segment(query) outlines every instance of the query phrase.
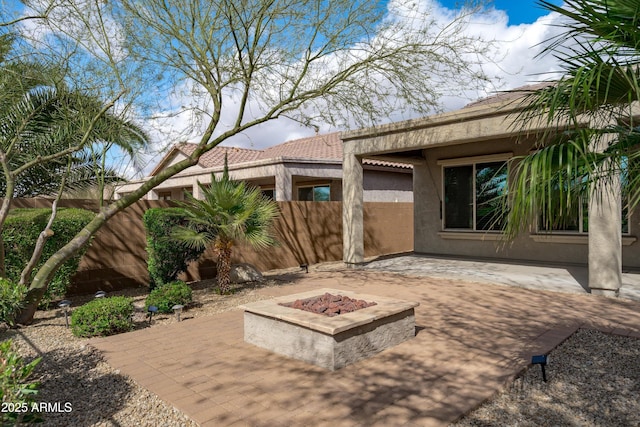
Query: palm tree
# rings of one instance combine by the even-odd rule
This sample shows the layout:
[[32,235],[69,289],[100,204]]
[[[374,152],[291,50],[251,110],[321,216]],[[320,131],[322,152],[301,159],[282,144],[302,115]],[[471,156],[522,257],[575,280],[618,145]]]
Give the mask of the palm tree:
[[558,218],[568,218],[589,195],[597,181],[620,181],[621,174],[626,208],[634,207],[640,199],[640,150],[640,130],[635,115],[640,95],[640,0],[566,0],[561,7],[545,1],[538,2],[541,6],[566,18],[562,25],[565,31],[550,42],[544,53],[553,53],[561,62],[564,74],[560,80],[528,94],[523,101],[523,110],[516,121],[523,127],[542,121],[548,130],[539,139],[538,150],[520,159],[514,164],[508,195],[505,199],[508,209],[505,233],[512,237],[541,219],[548,230],[558,227]]
[[[63,185],[70,189],[80,189],[97,183],[101,185],[120,179],[106,166],[106,152],[98,148],[115,145],[132,156],[148,142],[148,138],[141,128],[111,112],[114,102],[106,104],[96,96],[69,87],[65,84],[63,71],[50,65],[26,60],[20,55],[12,56],[14,37],[4,33],[0,38],[0,169],[0,192],[2,199],[0,206],[0,236],[9,210],[11,198],[57,194]],[[0,278],[4,276],[4,248],[0,237]]]
[[222,294],[228,294],[230,290],[230,275],[232,248],[239,242],[246,242],[256,248],[265,248],[276,243],[271,234],[271,224],[278,214],[278,205],[263,195],[259,188],[247,186],[246,182],[230,180],[225,159],[225,168],[220,180],[212,174],[210,187],[197,183],[204,197],[202,201],[185,192],[186,202],[179,202],[179,206],[183,209],[188,225],[176,229],[173,236],[194,247],[204,249],[212,244],[217,257],[217,281],[218,291]]

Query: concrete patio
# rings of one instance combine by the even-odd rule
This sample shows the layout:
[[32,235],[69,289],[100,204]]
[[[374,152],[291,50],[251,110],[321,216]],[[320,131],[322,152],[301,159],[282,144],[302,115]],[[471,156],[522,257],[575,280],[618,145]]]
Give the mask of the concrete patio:
[[[519,261],[508,262],[504,260],[458,257],[441,257],[414,253],[375,258],[363,265],[365,269],[399,273],[413,276],[455,279],[480,283],[495,284],[500,284],[538,290],[548,290],[582,294],[589,293],[588,276],[588,266],[572,264],[526,263]],[[640,301],[640,275],[637,271],[633,273],[623,269],[622,276],[622,283],[619,293],[620,298],[631,299]]]
[[[327,287],[420,302],[416,310],[416,337],[371,358],[332,372],[244,343],[242,311],[237,310],[106,338],[92,339],[90,344],[101,350],[111,365],[192,418],[202,426],[441,426],[446,425],[478,406],[528,366],[531,355],[548,352],[581,327],[640,338],[640,302],[574,293],[564,293],[430,277],[410,276],[365,269],[353,270],[318,271],[296,276],[292,285],[264,289],[259,292],[269,296],[278,296]],[[553,377],[553,364],[547,371]]]

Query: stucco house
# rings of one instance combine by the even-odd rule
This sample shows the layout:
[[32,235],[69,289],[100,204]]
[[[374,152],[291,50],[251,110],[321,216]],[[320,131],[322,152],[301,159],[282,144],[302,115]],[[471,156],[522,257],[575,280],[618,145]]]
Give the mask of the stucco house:
[[[640,229],[640,214],[623,212],[619,192],[604,188],[602,197],[592,198],[576,211],[575,221],[564,229],[551,232],[538,227],[520,235],[510,242],[505,242],[501,233],[487,221],[489,206],[478,190],[489,175],[506,183],[509,175],[505,163],[515,156],[527,155],[534,148],[537,132],[544,129],[544,125],[533,124],[526,131],[514,123],[520,104],[507,96],[500,95],[452,112],[343,133],[340,137],[344,140],[343,178],[344,182],[343,197],[343,259],[348,264],[363,263],[363,172],[365,164],[373,160],[409,163],[413,164],[414,252],[433,255],[479,257],[504,260],[589,265],[589,286],[594,294],[616,295],[620,286],[622,268],[640,268],[640,243],[636,240]],[[588,231],[584,225],[588,217]]]
[[[343,145],[338,132],[290,141],[261,150],[232,147],[216,147],[200,157],[198,164],[185,170],[164,182],[149,192],[144,198],[151,200],[182,200],[185,191],[199,197],[197,182],[204,184],[211,183],[211,173],[218,174],[222,171],[226,155],[231,179],[242,180],[261,188],[263,192],[277,201],[342,201],[342,154]],[[365,201],[390,202],[411,202],[413,197],[412,186],[412,165],[373,159],[363,161],[363,197]],[[153,170],[150,177],[190,155],[195,148],[194,144],[183,143],[174,145]],[[116,188],[117,198],[138,188],[146,179],[124,183]]]

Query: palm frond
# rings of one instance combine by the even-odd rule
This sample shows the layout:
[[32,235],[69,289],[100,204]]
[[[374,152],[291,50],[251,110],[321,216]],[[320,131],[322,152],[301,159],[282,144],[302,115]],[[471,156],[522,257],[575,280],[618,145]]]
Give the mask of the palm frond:
[[566,0],[563,5],[555,5],[547,1],[538,2],[547,10],[561,14],[567,19],[560,24],[563,30],[556,38],[549,40],[543,54],[553,54],[562,64],[563,78],[539,90],[532,91],[523,98],[521,111],[516,119],[517,125],[525,128],[542,125],[547,128],[538,141],[536,152],[513,161],[508,195],[503,198],[503,208],[508,212],[506,234],[510,237],[541,222],[544,228],[552,229],[589,197],[602,197],[595,189],[603,181],[615,188],[622,183],[626,209],[631,209],[640,203],[640,183],[638,163],[640,140],[640,130],[634,123],[633,107],[640,99],[640,0]]
[[562,221],[568,218],[582,200],[588,200],[591,182],[591,178],[604,162],[607,156],[603,154],[589,151],[590,138],[581,140],[580,135],[590,137],[589,133],[583,134],[577,133],[574,138],[546,146],[531,154],[513,159],[511,167],[513,172],[508,191],[503,197],[503,209],[506,213],[505,234],[511,238],[523,231],[534,228],[539,224],[548,230],[563,226]]
[[199,249],[204,249],[215,241],[217,235],[213,234],[209,231],[199,231],[195,228],[186,226],[178,226],[173,229],[170,237],[183,243],[192,248]]
[[[197,229],[201,235],[196,237],[196,233],[189,234],[181,230],[182,236],[194,242],[198,239],[204,240],[203,233],[208,233],[210,237],[215,236],[216,241],[229,242],[244,241],[258,248],[264,248],[276,243],[271,233],[270,225],[278,214],[278,208],[276,203],[263,197],[259,189],[250,187],[245,182],[229,180],[228,174],[224,174],[219,178],[212,174],[210,186],[198,183],[203,200],[199,200],[187,193],[185,202],[177,202],[179,207],[183,210],[190,224],[188,228]],[[214,240],[209,240],[210,245]]]

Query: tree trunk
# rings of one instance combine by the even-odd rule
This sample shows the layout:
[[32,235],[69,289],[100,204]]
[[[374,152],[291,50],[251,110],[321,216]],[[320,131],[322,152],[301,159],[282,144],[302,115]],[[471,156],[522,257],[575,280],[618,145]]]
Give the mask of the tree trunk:
[[217,283],[220,294],[225,295],[230,294],[230,275],[231,265],[232,243],[231,241],[223,241],[216,244],[216,251],[218,256],[217,261]]
[[135,191],[104,208],[70,241],[49,258],[39,269],[33,279],[28,291],[24,307],[18,316],[16,323],[26,325],[32,323],[37,307],[45,292],[51,279],[57,270],[70,258],[89,242],[92,236],[112,217],[138,200],[154,187],[179,172],[195,164],[203,151],[198,149],[192,156],[164,170],[141,186]]
[[52,277],[61,266],[84,246],[106,221],[119,211],[114,205],[110,210],[106,210],[100,213],[68,243],[51,256],[40,268],[34,277],[27,294],[24,307],[17,319],[17,323],[22,324],[30,324],[37,309],[38,305],[44,294]]
[[5,195],[0,206],[0,277],[4,278],[6,277],[5,260],[5,253],[4,240],[2,236],[4,225],[10,209],[11,202],[14,192],[15,183],[11,177],[7,177],[5,173],[6,184]]
[[32,323],[34,316],[38,306],[47,289],[46,286],[35,288],[31,287],[28,291],[25,299],[24,306],[22,310],[17,317],[15,323],[20,324],[27,325]]
[[33,270],[37,264],[39,262],[46,242],[54,233],[51,229],[57,213],[57,205],[60,198],[56,198],[53,202],[51,216],[45,228],[39,235],[34,250],[30,259],[26,266],[22,271],[19,283],[26,286],[29,286],[29,279]]

